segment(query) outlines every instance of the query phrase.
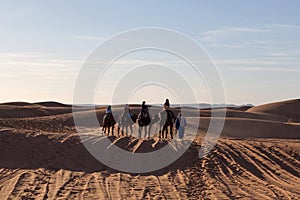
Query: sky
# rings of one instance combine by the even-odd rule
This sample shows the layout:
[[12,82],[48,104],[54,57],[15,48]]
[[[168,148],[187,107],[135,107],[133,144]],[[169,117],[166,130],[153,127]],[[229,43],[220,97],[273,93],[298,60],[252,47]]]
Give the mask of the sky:
[[[300,1],[259,0],[245,1],[232,0],[224,1],[146,1],[141,0],[123,1],[70,0],[20,1],[0,1],[0,81],[0,102],[19,101],[35,102],[42,101],[57,101],[65,103],[72,103],[74,87],[77,76],[85,60],[95,48],[108,38],[121,32],[133,29],[147,27],[158,27],[170,29],[180,32],[192,38],[204,48],[218,68],[224,84],[226,99],[226,103],[243,104],[250,103],[254,105],[288,99],[299,98],[300,74]],[[169,97],[176,103],[176,94],[156,85],[146,87],[131,95],[131,102],[137,102],[148,98],[150,103],[163,103],[164,98]],[[130,67],[140,64],[156,55],[154,62],[158,60],[170,60],[170,55],[137,53],[137,54],[123,58],[123,62],[115,63],[116,70],[119,64]],[[111,96],[103,96],[107,91],[96,91],[95,103],[109,103]],[[210,102],[209,92],[199,93],[202,102]],[[112,79],[118,80],[122,74],[114,73]],[[199,87],[204,89],[203,80],[199,80]]]

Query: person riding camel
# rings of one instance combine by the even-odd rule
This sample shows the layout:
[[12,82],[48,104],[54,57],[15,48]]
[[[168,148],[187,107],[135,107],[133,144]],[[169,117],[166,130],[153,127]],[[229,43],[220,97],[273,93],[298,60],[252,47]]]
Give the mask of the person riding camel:
[[168,131],[168,127],[170,127],[170,131],[171,137],[173,140],[173,135],[172,128],[173,130],[173,125],[175,118],[176,118],[174,114],[170,109],[170,104],[169,99],[166,99],[164,105],[163,103],[163,108],[159,113],[160,122],[160,126],[159,137],[164,137],[164,132],[166,133],[165,136],[166,139],[167,137]]
[[168,100],[167,98],[164,104],[164,110],[169,110],[170,108],[169,98]]
[[110,129],[112,129],[112,136],[114,132],[114,126],[116,122],[112,113],[111,105],[110,104],[107,108],[105,113],[106,113],[103,118],[103,123],[102,132],[105,133],[108,128],[108,136],[110,133]]
[[112,110],[111,105],[109,105],[106,110],[106,114],[110,119],[114,119],[112,112]]
[[144,102],[143,100],[141,108],[141,113],[144,113],[150,111],[148,109],[148,105],[147,107],[145,100]]
[[139,115],[137,120],[138,122],[139,128],[138,132],[138,136],[139,138],[141,137],[141,133],[144,126],[145,134],[146,136],[147,132],[147,126],[151,123],[151,119],[149,113],[149,109],[148,107],[150,106],[147,106],[145,101],[142,102],[141,111]]
[[166,100],[163,107],[163,111],[165,111],[170,115],[171,115],[172,118],[175,118],[175,116],[171,110],[170,109],[170,104],[169,99],[166,99]]
[[131,118],[131,112],[128,104],[127,103],[124,107],[123,113],[127,115],[127,116]]
[[[119,122],[120,127],[119,127],[122,131],[122,136],[124,133],[124,128],[126,132],[127,135],[128,133],[128,127],[129,125],[131,132],[131,136],[133,131],[133,130],[132,126],[133,122],[129,106],[127,103],[124,107],[123,112],[120,119],[120,124]],[[121,130],[118,130],[118,134],[119,132]]]
[[[128,104],[127,103],[124,107],[123,112],[121,116],[121,119],[122,121],[127,120],[130,122],[128,123],[133,123],[132,118],[131,112]],[[129,119],[131,120],[128,120]]]
[[109,105],[106,110],[106,114],[112,114],[112,112],[111,105]]

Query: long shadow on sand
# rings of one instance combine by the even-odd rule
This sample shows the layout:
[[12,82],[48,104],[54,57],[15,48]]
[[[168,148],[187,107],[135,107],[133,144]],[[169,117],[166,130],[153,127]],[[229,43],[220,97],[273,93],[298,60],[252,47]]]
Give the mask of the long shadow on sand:
[[[89,173],[94,172],[105,171],[116,172],[115,170],[108,167],[101,163],[90,154],[86,149],[77,136],[74,136],[62,139],[47,135],[36,135],[16,132],[9,130],[2,130],[0,133],[0,168],[19,169],[35,169],[42,168],[50,170],[58,170],[62,169],[74,171],[80,171]],[[118,138],[114,136],[110,136],[109,139],[117,146],[133,153],[141,153],[155,151],[167,145],[168,141],[164,140],[160,141],[154,139],[142,140],[128,137]],[[171,170],[184,169],[194,164],[198,160],[198,152],[199,146],[192,144],[186,152],[177,160],[170,165],[157,171],[145,174],[146,175],[152,174],[155,175],[163,174]]]

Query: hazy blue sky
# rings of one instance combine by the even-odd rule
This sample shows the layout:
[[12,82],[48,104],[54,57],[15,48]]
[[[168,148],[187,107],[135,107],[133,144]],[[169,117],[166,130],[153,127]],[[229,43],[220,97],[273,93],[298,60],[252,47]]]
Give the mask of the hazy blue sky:
[[[110,36],[129,29],[145,27],[159,27],[173,29],[188,35],[204,46],[219,68],[224,81],[228,103],[250,103],[257,104],[292,98],[299,98],[300,74],[300,1],[259,0],[243,1],[237,0],[217,1],[102,1],[77,0],[19,1],[0,1],[0,73],[0,102],[15,101],[36,101],[53,100],[68,103],[72,103],[73,89],[77,74],[84,60],[95,47]],[[204,102],[209,98],[203,98]]]

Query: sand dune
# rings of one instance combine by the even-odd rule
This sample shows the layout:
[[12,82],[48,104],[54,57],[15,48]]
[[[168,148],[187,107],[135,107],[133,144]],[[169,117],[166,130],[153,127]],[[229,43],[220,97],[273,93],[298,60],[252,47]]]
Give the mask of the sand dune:
[[[209,125],[211,113],[210,109],[201,110],[191,109],[186,112],[192,116],[186,116],[190,127],[198,125],[194,123],[196,116],[200,116],[200,122],[199,133],[188,150],[178,160],[160,170],[143,174],[131,174],[117,171],[99,162],[85,149],[78,136],[74,126],[72,108],[55,102],[37,103],[33,104],[21,102],[0,104],[0,199],[300,199],[300,192],[298,188],[300,181],[300,125],[297,111],[299,107],[299,100],[292,100],[243,109],[227,108],[227,112],[222,137],[210,154],[201,159],[197,156],[201,146],[202,137]],[[167,145],[169,141],[156,138],[144,139],[122,136],[109,136],[110,140],[117,146],[132,153],[153,152]],[[84,140],[94,145],[101,145],[101,140],[94,139],[104,137],[98,127],[87,126],[88,133]],[[92,117],[94,111],[83,107],[77,109],[77,115],[88,122]],[[100,125],[105,111],[105,107],[97,107],[96,112]],[[220,109],[215,109],[216,116],[215,120],[219,120]],[[122,106],[113,108],[115,113],[121,112]],[[131,111],[138,113],[140,108],[136,105]],[[188,127],[186,135],[188,140],[190,132]],[[153,108],[154,113],[161,108]],[[178,140],[174,140],[175,144],[181,144]],[[174,112],[180,112],[178,107]]]
[[72,105],[63,104],[58,102],[50,101],[46,102],[39,102],[34,104],[48,107],[72,107]]
[[[39,117],[48,116],[59,115],[68,113],[72,113],[72,106],[59,103],[55,102],[46,102],[34,103],[16,102],[13,102],[9,103],[4,103],[0,104],[0,118],[26,118]],[[76,109],[78,111],[82,111],[89,110],[92,108],[86,107],[79,107],[79,105]]]
[[286,117],[290,119],[291,121],[295,121],[300,122],[300,114],[299,110],[300,104],[300,99],[296,99],[298,100],[291,100],[273,103],[257,106],[254,107],[247,110],[246,112],[259,113],[265,113],[280,116]]
[[[224,127],[221,134],[222,137],[227,137],[250,138],[267,138],[296,139],[300,139],[300,128],[299,124],[291,124],[280,122],[269,120],[262,120],[242,118],[226,118],[225,120]],[[203,130],[207,130],[208,125],[209,127],[210,118],[201,118],[200,122],[200,126],[199,128]],[[220,121],[217,117],[215,120]]]

